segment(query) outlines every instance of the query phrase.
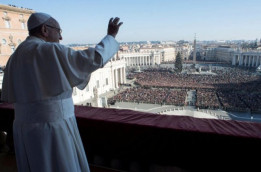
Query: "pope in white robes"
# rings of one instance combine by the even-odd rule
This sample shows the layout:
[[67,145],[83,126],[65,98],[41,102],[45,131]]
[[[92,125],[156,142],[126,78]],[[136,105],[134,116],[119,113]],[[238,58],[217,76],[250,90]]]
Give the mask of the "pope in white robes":
[[49,15],[44,13],[33,13],[28,20],[28,25],[29,35],[26,40],[19,45],[16,50],[11,56],[5,68],[2,89],[2,100],[8,102],[14,103],[15,111],[15,118],[13,128],[13,132],[15,149],[18,171],[23,172],[88,172],[89,168],[83,145],[79,133],[74,112],[74,107],[72,99],[72,92],[73,86],[83,90],[88,83],[91,73],[97,69],[103,67],[118,50],[119,46],[115,38],[122,23],[117,17],[109,21],[108,29],[108,33],[95,48],[89,48],[86,50],[76,51],[58,43],[62,38],[59,23]]

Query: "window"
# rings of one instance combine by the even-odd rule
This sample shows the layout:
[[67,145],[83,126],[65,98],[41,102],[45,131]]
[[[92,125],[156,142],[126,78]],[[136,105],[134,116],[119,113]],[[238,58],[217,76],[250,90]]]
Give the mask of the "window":
[[11,52],[13,53],[15,50],[15,46],[13,45],[9,46],[11,47]]
[[24,22],[21,22],[21,27],[22,29],[26,29],[25,24]]
[[106,85],[110,84],[108,82],[108,78],[106,78]]
[[2,44],[5,45],[6,45],[6,40],[4,39],[2,39]]
[[4,12],[4,17],[3,18],[5,23],[5,27],[8,28],[10,28],[11,27],[10,22],[10,17],[7,16],[7,12]]
[[5,24],[6,28],[10,28],[10,21],[9,20],[5,20]]

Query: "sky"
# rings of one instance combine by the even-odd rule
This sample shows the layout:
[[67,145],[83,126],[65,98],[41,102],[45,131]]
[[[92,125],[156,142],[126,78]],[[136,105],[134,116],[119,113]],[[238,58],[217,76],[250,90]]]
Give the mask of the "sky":
[[32,9],[38,12],[44,12],[49,14],[55,18],[60,24],[63,31],[62,35],[63,39],[60,43],[67,44],[77,43],[82,44],[97,43],[106,35],[108,22],[111,17],[119,17],[123,23],[116,38],[120,42],[145,41],[174,41],[183,40],[192,41],[196,33],[197,40],[253,40],[261,38],[261,15],[260,10],[261,4],[261,0],[0,0],[0,4],[8,5],[9,4]]

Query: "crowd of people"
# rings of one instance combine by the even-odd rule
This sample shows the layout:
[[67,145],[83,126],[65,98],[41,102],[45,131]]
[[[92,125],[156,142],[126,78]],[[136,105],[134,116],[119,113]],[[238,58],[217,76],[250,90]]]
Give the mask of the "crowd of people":
[[240,111],[244,111],[248,109],[248,107],[246,103],[245,104],[244,100],[240,99],[240,98],[237,93],[237,92],[229,90],[230,91],[218,91],[217,94],[220,99],[220,101],[225,110],[232,111],[230,110]]
[[135,87],[133,88],[128,88],[122,92],[121,92],[109,100],[111,102],[117,101],[120,102],[130,102],[141,103],[158,104],[162,104],[160,105],[166,104],[170,105],[183,106],[185,105],[186,91],[184,90],[179,90],[181,91],[165,88],[155,88],[151,89],[139,87]]
[[230,111],[261,111],[261,77],[252,73],[252,72],[244,69],[228,67],[221,67],[217,68],[213,68],[211,74],[195,74],[177,73],[173,72],[173,69],[167,68],[149,68],[139,73],[130,73],[127,78],[135,78],[135,83],[138,87],[134,88],[128,89],[112,98],[112,99],[116,101],[137,102],[183,106],[187,105],[186,98],[188,90],[196,90],[196,99],[195,106],[200,108],[213,109],[222,109]]
[[199,89],[201,90],[197,90],[196,95],[197,99],[196,97],[196,107],[198,107],[202,109],[216,109],[220,108],[220,104],[217,96],[215,91],[213,90],[207,90]]

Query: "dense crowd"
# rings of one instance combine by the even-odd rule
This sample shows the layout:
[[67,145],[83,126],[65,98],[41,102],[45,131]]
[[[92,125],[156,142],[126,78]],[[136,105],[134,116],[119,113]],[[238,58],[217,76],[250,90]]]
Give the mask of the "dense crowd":
[[118,101],[152,103],[182,106],[187,105],[186,99],[188,90],[196,90],[196,107],[202,108],[215,109],[221,108],[230,111],[261,111],[261,77],[252,73],[253,72],[238,68],[221,67],[212,69],[213,74],[185,74],[175,73],[172,69],[164,68],[149,68],[140,73],[130,73],[127,78],[135,78],[136,88],[128,89],[112,98],[114,100]]
[[216,109],[220,108],[220,104],[217,96],[215,91],[213,90],[206,90],[200,89],[202,90],[197,90],[196,97],[197,95],[196,103],[196,107],[203,108]]
[[154,88],[152,89],[137,87],[133,88],[128,88],[122,92],[113,97],[110,101],[114,101],[115,100],[121,102],[131,102],[142,103],[159,104],[163,105],[164,104],[183,106],[185,105],[186,91],[182,90],[181,91],[173,90],[165,88]]

